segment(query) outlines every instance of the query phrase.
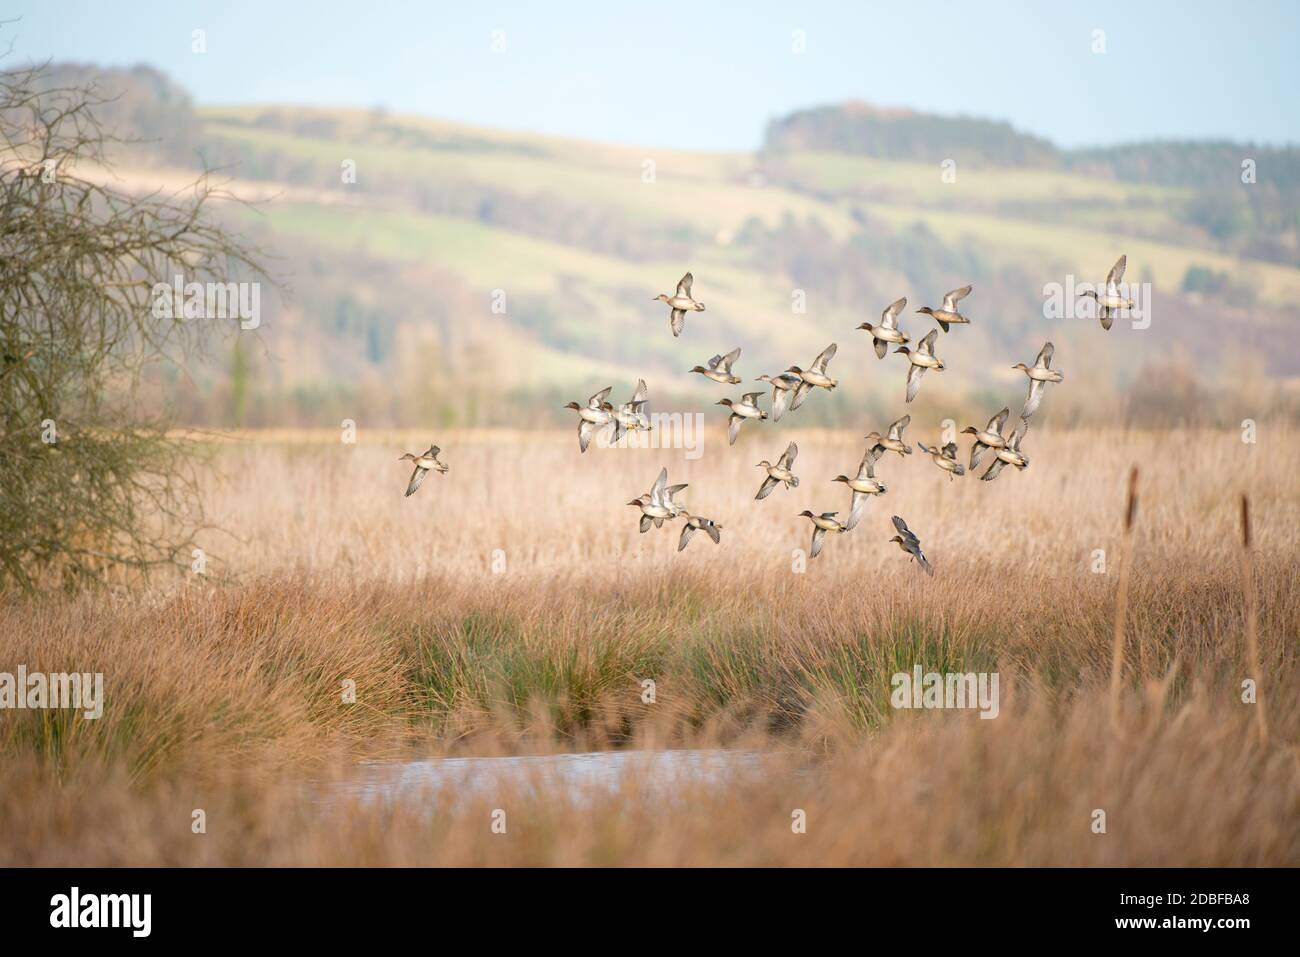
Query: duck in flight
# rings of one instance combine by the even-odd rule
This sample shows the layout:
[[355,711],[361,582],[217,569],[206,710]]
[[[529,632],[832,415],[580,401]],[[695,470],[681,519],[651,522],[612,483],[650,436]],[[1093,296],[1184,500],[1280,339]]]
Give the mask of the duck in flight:
[[990,419],[985,429],[981,430],[971,425],[963,430],[961,434],[970,434],[975,437],[970,451],[969,468],[972,472],[977,468],[985,450],[1005,447],[1007,439],[1002,435],[1002,430],[1009,415],[1009,408],[1004,407],[1000,412]]
[[793,463],[798,454],[798,448],[796,443],[791,441],[774,466],[766,460],[759,462],[756,467],[765,468],[766,476],[760,488],[754,499],[759,500],[766,498],[777,485],[783,483],[788,488],[797,488],[800,480],[793,473],[791,469]]
[[827,374],[827,367],[837,350],[837,344],[832,343],[816,357],[810,368],[805,370],[793,365],[786,374],[793,374],[801,380],[795,391],[791,405],[791,409],[798,409],[812,388],[819,387],[831,391],[836,387],[839,381]]
[[594,434],[601,429],[607,429],[615,425],[613,406],[606,401],[613,387],[607,387],[589,398],[588,403],[584,406],[575,401],[569,402],[564,408],[579,412],[578,431],[580,451],[585,453]]
[[758,408],[757,401],[763,393],[756,393],[743,394],[741,402],[735,403],[730,399],[726,398],[719,400],[716,404],[725,406],[730,409],[731,414],[729,418],[728,429],[729,445],[734,445],[741,426],[746,419],[764,419],[768,418],[768,413]]
[[641,509],[640,532],[645,533],[653,524],[655,528],[662,527],[663,523],[686,513],[685,508],[673,499],[675,495],[689,486],[686,484],[667,486],[667,469],[663,468],[649,491],[628,503],[629,506],[637,506]]
[[741,349],[738,347],[725,355],[716,355],[709,360],[707,368],[697,365],[690,372],[698,373],[715,382],[725,384],[738,384],[743,380],[732,373],[732,367],[741,354]]
[[1097,304],[1097,314],[1103,329],[1108,331],[1112,326],[1114,314],[1120,310],[1131,309],[1135,306],[1135,302],[1121,292],[1121,285],[1126,267],[1126,255],[1121,255],[1108,274],[1103,291],[1087,290],[1080,292],[1078,296],[1092,298]]
[[1029,459],[1021,452],[1020,447],[1028,428],[1028,420],[1022,417],[1007,443],[1005,447],[994,449],[995,459],[982,477],[982,481],[993,481],[1005,466],[1009,464],[1021,471],[1029,466]]
[[693,515],[687,512],[682,511],[685,521],[679,541],[678,548],[679,552],[685,548],[697,530],[704,530],[716,545],[720,543],[720,531],[723,526],[711,519]]
[[779,421],[790,406],[790,401],[802,381],[794,372],[785,372],[774,377],[766,375],[759,376],[754,380],[771,384],[773,388],[771,416],[773,422]]
[[449,471],[449,466],[439,461],[440,448],[433,444],[426,452],[419,455],[407,453],[400,457],[398,461],[410,461],[414,462],[414,468],[404,497],[408,497],[416,492],[430,471],[445,473]]
[[852,478],[844,475],[837,475],[832,481],[845,483],[852,491],[850,511],[845,526],[845,531],[852,531],[859,523],[867,502],[872,495],[881,495],[887,492],[886,486],[876,480],[874,472],[874,464],[884,452],[883,446],[873,445],[868,447],[860,463],[856,477]]
[[929,454],[937,466],[949,473],[950,481],[955,477],[959,477],[965,474],[966,468],[956,461],[958,448],[955,442],[949,442],[941,448],[931,448],[918,441],[918,446],[922,452]]
[[912,402],[918,392],[921,379],[927,369],[945,370],[945,363],[934,355],[934,347],[938,333],[938,329],[932,329],[921,341],[917,349],[913,351],[906,346],[900,347],[894,351],[906,355],[910,363],[908,372],[906,392],[906,402]]
[[816,558],[821,552],[827,532],[841,533],[847,530],[845,525],[836,519],[837,512],[828,512],[818,515],[809,510],[803,510],[799,515],[810,519],[814,526],[812,536],[810,558]]
[[898,329],[898,316],[907,303],[906,296],[896,301],[883,311],[880,324],[874,326],[866,321],[856,328],[870,332],[878,359],[883,359],[887,353],[889,344],[904,344],[910,341],[909,335]]
[[1038,355],[1034,366],[1028,367],[1019,362],[1011,368],[1025,372],[1030,380],[1028,395],[1021,412],[1021,417],[1027,419],[1036,411],[1042,399],[1046,382],[1060,383],[1064,378],[1063,372],[1051,368],[1054,351],[1054,345],[1049,341],[1044,346]]
[[923,307],[917,310],[918,313],[929,315],[936,320],[945,333],[949,332],[950,324],[967,324],[971,321],[958,311],[957,303],[971,293],[973,286],[968,285],[949,292],[945,295],[942,306],[939,310],[934,310],[929,307]]
[[693,276],[691,272],[687,272],[679,281],[674,295],[661,294],[653,301],[662,301],[670,306],[670,326],[674,337],[679,336],[684,328],[685,316],[687,311],[694,311],[701,312],[705,310],[704,304],[694,299],[692,295]]
[[645,410],[648,399],[648,389],[644,379],[640,379],[630,400],[613,411],[614,428],[613,442],[617,443],[627,431],[650,431],[653,427]]
[[893,451],[901,456],[910,455],[913,451],[903,440],[903,432],[910,423],[910,415],[905,415],[890,425],[887,435],[883,437],[878,433],[874,431],[863,437],[872,445],[868,447],[878,447],[886,451]]
[[900,548],[911,556],[913,560],[918,561],[927,574],[933,575],[932,566],[922,551],[918,537],[910,530],[904,520],[900,517],[895,515],[891,519],[898,533],[889,542],[899,543]]

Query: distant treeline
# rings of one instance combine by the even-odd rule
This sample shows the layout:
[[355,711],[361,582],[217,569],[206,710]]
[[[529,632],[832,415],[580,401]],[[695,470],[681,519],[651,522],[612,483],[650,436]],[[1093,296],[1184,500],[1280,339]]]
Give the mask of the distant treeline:
[[1300,266],[1300,148],[1213,141],[1154,141],[1099,148],[1064,151],[1045,139],[1017,131],[1009,123],[961,116],[948,117],[903,110],[883,110],[859,102],[801,110],[768,123],[763,150],[774,158],[791,151],[820,151],[859,155],[888,160],[939,163],[948,158],[966,164],[1060,170],[1129,183],[1190,189],[1195,195],[1178,210],[1179,220],[1204,231],[1230,253],[1248,257]]

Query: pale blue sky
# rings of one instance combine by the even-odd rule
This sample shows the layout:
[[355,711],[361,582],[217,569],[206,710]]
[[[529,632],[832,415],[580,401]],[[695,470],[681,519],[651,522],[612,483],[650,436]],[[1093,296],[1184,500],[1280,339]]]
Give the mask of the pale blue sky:
[[[616,2],[480,3],[239,0],[147,2],[92,0],[7,0],[1,19],[21,18],[0,31],[15,44],[9,63],[56,58],[116,65],[151,63],[184,85],[200,104],[283,103],[384,107],[487,125],[628,143],[710,149],[746,149],[758,146],[766,120],[798,108],[855,98],[882,105],[996,118],[1068,146],[1157,138],[1213,138],[1300,143],[1300,59],[1293,49],[1300,29],[1300,2],[983,2]],[[207,53],[191,53],[191,30],[206,29]],[[1107,53],[1091,52],[1093,29],[1105,30]],[[806,32],[806,53],[791,53],[793,30]],[[492,31],[505,31],[505,52],[490,50]]]

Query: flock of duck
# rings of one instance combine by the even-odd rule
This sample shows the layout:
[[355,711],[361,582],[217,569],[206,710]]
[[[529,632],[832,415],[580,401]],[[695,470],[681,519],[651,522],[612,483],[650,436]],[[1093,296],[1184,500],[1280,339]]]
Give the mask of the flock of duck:
[[[1042,347],[1032,367],[1019,362],[1012,367],[1028,377],[1028,393],[1012,433],[1004,432],[1011,410],[1004,406],[982,429],[971,425],[960,433],[974,436],[967,465],[960,463],[955,441],[935,448],[916,443],[951,480],[977,468],[989,452],[993,458],[980,479],[992,482],[1008,464],[1023,471],[1030,463],[1022,448],[1029,420],[1040,406],[1047,383],[1062,383],[1064,374],[1053,367],[1054,345],[1049,341]],[[934,353],[939,332],[971,322],[958,308],[974,287],[969,285],[947,292],[940,308],[922,307],[916,311],[937,322],[912,350],[910,335],[900,329],[899,318],[908,301],[901,297],[883,311],[879,325],[865,322],[856,328],[870,334],[878,360],[884,360],[891,345],[907,359],[905,402],[913,402],[927,370],[943,371],[946,363]],[[838,381],[827,372],[838,346],[833,342],[805,368],[793,365],[780,374],[755,378],[772,388],[770,411],[759,408],[764,392],[744,393],[738,402],[726,397],[717,402],[728,409],[728,445],[734,445],[742,425],[749,420],[778,422],[788,411],[798,410],[813,389],[834,390]],[[798,513],[813,523],[810,558],[820,555],[827,535],[850,532],[859,524],[870,496],[884,495],[888,488],[877,479],[874,466],[887,451],[904,457],[913,453],[902,437],[911,415],[903,415],[882,435],[874,431],[865,436],[867,446],[854,476],[838,475],[831,481],[845,484],[851,492],[848,515],[841,521],[838,511]],[[612,387],[603,388],[584,403],[570,402],[564,408],[577,412],[579,449],[584,454],[596,434],[604,432],[612,445],[630,431],[650,431],[646,380],[641,379],[627,402],[617,405],[608,402]],[[676,498],[688,485],[667,485],[667,468],[663,468],[650,489],[627,504],[639,508],[641,533],[681,517],[684,521],[677,550],[683,550],[697,531],[703,531],[717,544],[723,526],[715,520],[692,514]],[[1079,293],[1095,300],[1102,328],[1109,331],[1115,314],[1134,305],[1121,291],[1127,256],[1121,256],[1109,273],[1104,289]],[[798,455],[798,445],[791,441],[775,463],[764,460],[757,464],[765,473],[754,499],[765,500],[777,487],[796,488],[800,483],[792,468]],[[670,328],[675,338],[683,332],[687,312],[704,312],[704,304],[693,297],[693,275],[687,271],[672,294],[654,297],[670,306]],[[743,381],[733,370],[742,350],[738,347],[689,370],[719,384],[736,385]],[[449,467],[439,460],[440,449],[436,445],[420,455],[406,453],[400,460],[415,463],[405,495],[413,495],[430,471],[447,472]],[[933,567],[903,518],[891,517],[897,533],[891,540],[932,576]]]

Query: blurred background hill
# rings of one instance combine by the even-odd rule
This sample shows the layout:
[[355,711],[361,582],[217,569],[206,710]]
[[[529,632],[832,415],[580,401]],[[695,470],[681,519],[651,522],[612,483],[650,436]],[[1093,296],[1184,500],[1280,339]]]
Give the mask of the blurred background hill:
[[[229,204],[225,215],[270,253],[286,292],[264,294],[262,327],[187,376],[158,382],[159,394],[195,426],[336,426],[345,417],[367,426],[538,425],[568,422],[561,405],[613,384],[616,399],[645,377],[655,410],[700,408],[730,393],[685,372],[715,353],[743,346],[738,372],[746,379],[808,362],[830,341],[841,347],[830,369],[844,384],[799,410],[804,424],[876,424],[901,412],[905,366],[899,357],[876,360],[867,335],[854,329],[901,295],[909,298],[903,326],[917,338],[933,325],[912,310],[969,281],[972,324],[939,340],[949,371],[929,377],[915,406],[921,413],[987,415],[1023,396],[1023,377],[1010,369],[1052,339],[1069,382],[1046,411],[1056,424],[1119,418],[1142,425],[1219,422],[1295,413],[1300,351],[1294,336],[1300,301],[1300,150],[1220,141],[1152,142],[1071,151],[995,120],[842,103],[803,110],[772,120],[756,152],[703,152],[617,145],[482,128],[384,111],[283,106],[195,107],[184,89],[153,68],[114,69],[56,63],[49,82],[95,81],[112,100],[99,111],[104,125],[126,139],[108,176],[132,191],[180,188],[205,166],[250,205]],[[1045,285],[1101,281],[1120,252],[1128,254],[1128,280],[1152,283],[1151,328],[1136,331],[1122,320],[1106,335],[1093,319],[1044,317]],[[690,315],[682,338],[672,339],[664,306],[650,301],[689,269],[708,312]],[[1242,161],[1254,160],[1257,182],[1242,183]]]

